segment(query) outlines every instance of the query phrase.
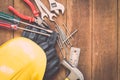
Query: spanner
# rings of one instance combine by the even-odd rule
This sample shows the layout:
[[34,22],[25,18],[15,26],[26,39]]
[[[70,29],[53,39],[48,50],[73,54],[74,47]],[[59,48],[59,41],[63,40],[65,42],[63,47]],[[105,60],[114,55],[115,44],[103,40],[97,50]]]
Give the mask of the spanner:
[[41,13],[41,17],[43,21],[44,19],[44,17],[48,17],[48,16],[42,9],[38,2],[38,0],[35,0],[35,2],[38,8]]
[[40,0],[36,0],[36,1],[39,5],[39,7],[40,5],[42,9],[48,14],[50,21],[54,21],[53,18],[54,17],[58,17],[56,15],[50,12],[47,8]]
[[59,11],[61,11],[63,15],[64,13],[65,9],[63,5],[54,0],[48,0],[50,5],[50,11],[54,11],[56,14],[59,14]]

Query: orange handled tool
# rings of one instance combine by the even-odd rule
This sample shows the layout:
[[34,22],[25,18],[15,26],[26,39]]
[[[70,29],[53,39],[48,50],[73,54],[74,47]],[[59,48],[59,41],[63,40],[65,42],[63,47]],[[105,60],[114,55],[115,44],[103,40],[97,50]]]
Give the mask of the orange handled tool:
[[11,11],[16,15],[22,19],[27,20],[30,22],[35,22],[35,18],[34,17],[26,16],[20,13],[14,8],[11,6],[8,7],[10,11]]
[[8,7],[8,9],[14,13],[16,15],[22,19],[26,20],[30,22],[34,22],[38,24],[38,25],[42,25],[40,24],[44,21],[40,18],[39,11],[37,11],[37,10],[32,2],[29,1],[31,0],[24,0],[26,4],[28,4],[31,9],[33,14],[34,14],[34,17],[27,16],[20,13],[15,9],[11,6]]
[[25,3],[26,1],[26,5],[27,3],[30,7],[35,17],[39,17],[39,11],[37,10],[36,9],[34,5],[29,1],[31,0],[24,0]]

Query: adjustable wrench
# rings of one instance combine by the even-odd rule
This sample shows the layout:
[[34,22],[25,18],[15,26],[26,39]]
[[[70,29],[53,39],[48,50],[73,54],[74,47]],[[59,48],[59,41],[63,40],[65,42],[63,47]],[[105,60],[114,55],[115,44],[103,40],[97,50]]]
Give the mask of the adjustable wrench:
[[44,17],[48,17],[48,16],[42,9],[38,2],[38,0],[35,0],[35,2],[38,8],[41,13],[41,17],[43,21],[44,19]]
[[51,13],[43,3],[39,0],[33,0],[40,6],[41,6],[42,9],[46,12],[49,17],[50,21],[54,21],[53,18],[53,17],[57,17],[55,14]]
[[64,6],[56,1],[54,0],[48,0],[50,5],[50,11],[53,11],[57,14],[59,14],[59,11],[63,12],[61,13],[63,14],[65,10]]

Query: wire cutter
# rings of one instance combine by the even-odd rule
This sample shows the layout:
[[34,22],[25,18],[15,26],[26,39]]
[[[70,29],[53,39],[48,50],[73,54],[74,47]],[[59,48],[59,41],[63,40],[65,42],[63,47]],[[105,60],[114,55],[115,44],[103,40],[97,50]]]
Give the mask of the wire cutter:
[[43,23],[46,25],[48,24],[44,23],[42,19],[40,17],[39,11],[35,8],[34,4],[29,0],[24,0],[25,3],[28,4],[31,9],[33,14],[34,14],[34,17],[27,16],[20,13],[14,8],[11,6],[8,7],[8,9],[14,13],[16,15],[22,19],[26,20],[30,22],[34,22],[38,24],[39,25],[41,25]]

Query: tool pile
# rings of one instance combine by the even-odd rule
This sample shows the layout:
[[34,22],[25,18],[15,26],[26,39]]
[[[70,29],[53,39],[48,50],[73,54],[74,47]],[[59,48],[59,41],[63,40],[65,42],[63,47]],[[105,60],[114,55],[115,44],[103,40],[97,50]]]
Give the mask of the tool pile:
[[[44,80],[50,80],[52,76],[56,74],[58,72],[60,65],[60,60],[57,54],[55,47],[56,43],[57,43],[60,49],[60,51],[63,57],[63,59],[61,62],[62,65],[67,68],[70,72],[69,76],[65,79],[72,80],[84,80],[83,74],[77,69],[77,65],[78,63],[80,51],[79,48],[74,48],[70,40],[70,39],[74,39],[71,37],[78,31],[77,29],[70,34],[70,32],[68,28],[64,24],[64,27],[69,35],[68,37],[65,32],[57,23],[53,18],[53,17],[57,17],[58,14],[59,16],[59,11],[61,11],[63,15],[65,10],[65,9],[63,5],[54,0],[48,0],[50,5],[50,12],[47,8],[43,3],[41,0],[34,0],[39,10],[39,11],[36,9],[34,4],[29,0],[24,0],[25,3],[28,4],[31,9],[33,14],[34,14],[34,17],[26,16],[20,13],[15,9],[11,6],[8,7],[9,10],[13,12],[13,13],[19,17],[19,18],[12,16],[3,12],[0,12],[0,27],[7,28],[15,30],[19,29],[23,30],[22,36],[30,39],[37,43],[46,53],[47,59],[47,66],[46,71],[44,76]],[[55,24],[55,30],[57,31],[53,31],[49,28],[51,27],[45,22],[45,17],[49,19],[49,20]],[[68,63],[68,61],[66,61],[66,57],[69,53],[68,49],[71,49],[70,59]],[[25,28],[21,27],[19,27],[19,24],[23,24],[26,26]],[[73,53],[76,53],[77,56],[77,60],[76,60],[76,56],[74,57],[73,58]],[[31,23],[28,23],[21,20],[22,19],[27,21]],[[76,61],[78,61],[75,64],[74,61]]]

